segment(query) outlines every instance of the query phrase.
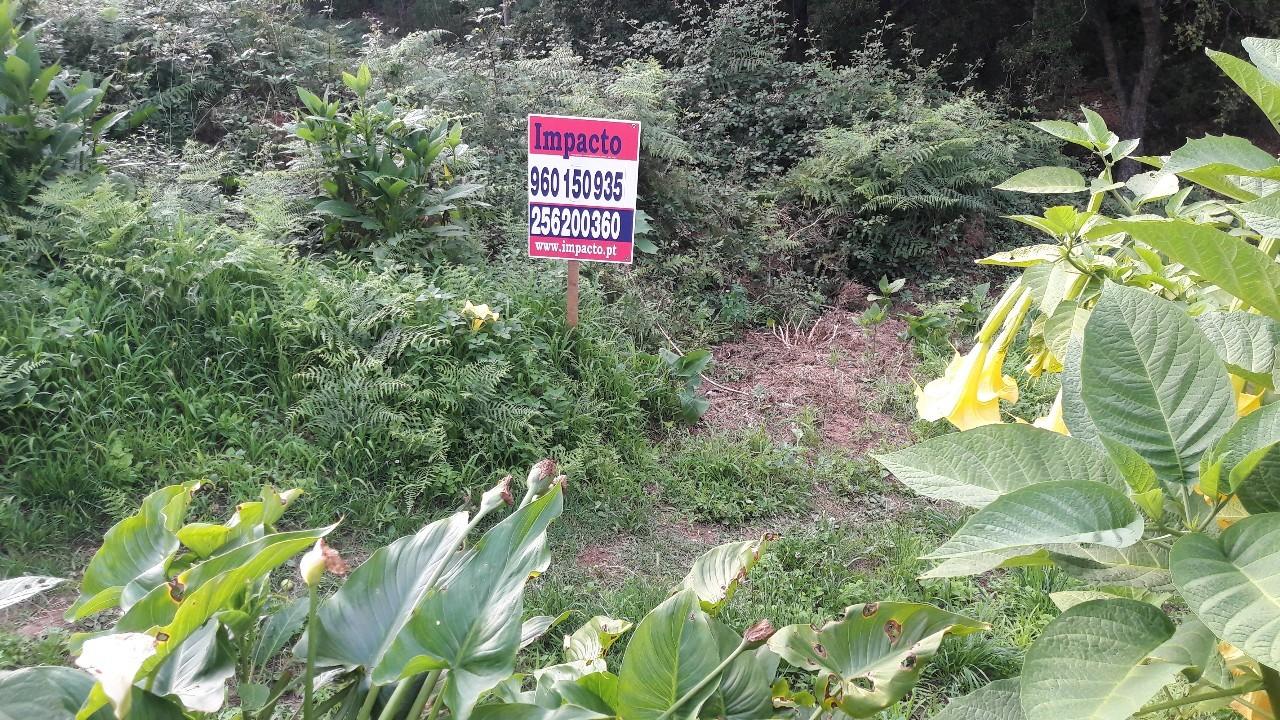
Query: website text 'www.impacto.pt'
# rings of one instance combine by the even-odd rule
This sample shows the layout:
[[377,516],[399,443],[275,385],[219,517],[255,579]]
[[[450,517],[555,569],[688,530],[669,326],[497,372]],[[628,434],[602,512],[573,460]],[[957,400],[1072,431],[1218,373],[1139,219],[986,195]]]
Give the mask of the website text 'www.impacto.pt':
[[601,246],[597,244],[582,244],[571,242],[541,241],[534,241],[534,246],[538,251],[556,253],[571,254],[575,256],[589,255],[607,258],[613,258],[617,253],[618,248],[611,246]]

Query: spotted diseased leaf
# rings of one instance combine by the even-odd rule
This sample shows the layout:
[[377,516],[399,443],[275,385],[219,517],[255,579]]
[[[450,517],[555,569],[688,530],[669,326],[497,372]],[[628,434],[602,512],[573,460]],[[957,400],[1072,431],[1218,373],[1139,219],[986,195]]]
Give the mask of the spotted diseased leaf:
[[106,533],[102,545],[94,555],[85,572],[79,597],[66,614],[67,620],[78,620],[118,605],[127,586],[144,578],[148,589],[163,583],[165,566],[180,545],[176,533],[186,513],[188,505],[199,484],[191,483],[165,487],[150,494],[144,499],[138,512],[120,521]]
[[948,635],[964,635],[988,629],[987,624],[924,604],[914,603],[886,602],[852,606],[846,610],[843,618],[818,628],[808,625],[793,625],[782,628],[769,640],[768,647],[792,665],[834,677],[828,683],[822,700],[828,707],[835,706],[854,717],[867,717],[892,705],[915,686],[923,670]]
[[714,548],[698,558],[680,584],[680,588],[693,590],[698,596],[703,610],[714,615],[729,601],[737,587],[759,560],[772,538],[768,536],[756,540],[727,543]]

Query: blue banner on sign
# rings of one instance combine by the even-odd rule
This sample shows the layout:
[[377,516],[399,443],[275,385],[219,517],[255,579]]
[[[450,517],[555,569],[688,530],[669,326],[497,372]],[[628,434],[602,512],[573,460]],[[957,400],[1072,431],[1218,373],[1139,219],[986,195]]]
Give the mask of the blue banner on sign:
[[632,242],[634,229],[634,211],[629,209],[607,208],[589,208],[572,205],[529,203],[529,235],[534,236],[580,240],[595,240],[613,242]]

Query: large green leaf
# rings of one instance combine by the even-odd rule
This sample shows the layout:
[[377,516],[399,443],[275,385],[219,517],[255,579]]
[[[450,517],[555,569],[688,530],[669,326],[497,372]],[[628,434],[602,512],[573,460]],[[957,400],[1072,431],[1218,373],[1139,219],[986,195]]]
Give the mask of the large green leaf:
[[1233,205],[1230,207],[1239,214],[1252,230],[1264,237],[1280,237],[1280,190],[1252,201]]
[[[0,672],[0,720],[73,720],[94,685],[94,680],[85,672],[65,667],[41,666]],[[114,717],[109,710],[104,710],[93,716],[94,720],[106,720]]]
[[1082,192],[1088,189],[1088,184],[1079,172],[1071,168],[1052,166],[1043,166],[1021,172],[995,187],[995,189],[1025,193],[1052,194]]
[[[1195,617],[1184,617],[1171,638],[1151,653],[1152,659],[1179,665],[1184,668],[1183,672],[1192,680],[1198,679],[1206,669],[1220,662],[1221,656],[1218,651],[1219,641],[1215,634]],[[1160,608],[1163,602],[1154,602],[1152,597],[1133,597],[1137,599]]]
[[[780,658],[768,648],[764,646],[742,653],[730,663],[721,676],[715,690],[703,706],[699,716],[719,720],[757,720],[773,715],[773,707],[771,687]],[[719,651],[719,658],[723,660],[736,650],[742,639],[738,633],[713,618],[710,623]]]
[[930,559],[946,559],[1001,552],[1018,548],[1032,548],[1065,544],[1086,543],[1122,548],[1141,540],[1144,524],[1132,502],[1122,493],[1106,485],[1092,481],[1072,480],[1037,483],[1006,494],[976,512],[949,541],[924,557]]
[[[318,665],[371,669],[377,666],[404,627],[430,587],[435,585],[443,567],[456,552],[465,535],[468,521],[467,513],[457,513],[425,526],[414,535],[403,537],[376,551],[354,571],[340,589],[320,606],[317,617],[322,630],[316,656]],[[295,653],[300,657],[306,657],[305,637]]]
[[280,493],[269,485],[265,485],[260,492],[261,500],[241,503],[228,521],[224,524],[192,523],[183,526],[176,533],[180,542],[203,559],[263,537],[283,515],[285,511],[302,492],[296,489]]
[[[287,541],[264,543],[257,553],[247,558],[240,564],[208,580],[186,595],[171,613],[162,613],[156,609],[154,615],[145,615],[132,618],[128,613],[117,625],[116,632],[131,635],[156,616],[172,615],[167,623],[150,627],[144,633],[154,639],[154,651],[142,661],[135,673],[136,677],[144,677],[154,670],[219,613],[237,609],[246,587],[260,581],[276,568],[314,543],[317,536],[322,537],[333,530],[334,525],[322,529],[281,534],[291,537]],[[80,714],[91,713],[107,703],[108,698],[98,691],[99,684]],[[170,588],[162,586],[158,590],[167,594]],[[129,632],[122,627],[129,618]]]
[[1175,677],[1184,666],[1175,662],[1150,659],[1151,654],[1174,636],[1175,627],[1162,610],[1148,603],[1126,599],[1093,600],[1073,607],[1050,623],[1028,651],[1024,663],[1020,689],[1022,707],[1026,720],[1122,720],[1129,717]]
[[701,707],[716,689],[716,682],[709,683],[677,709],[676,704],[712,673],[719,663],[718,647],[707,617],[701,610],[698,597],[694,591],[686,589],[675,594],[652,611],[638,624],[627,647],[619,675],[617,711],[619,716],[628,720],[656,720],[671,711],[670,719],[679,720],[696,717]]
[[1096,584],[1125,584],[1152,590],[1169,589],[1172,585],[1169,569],[1168,549],[1155,543],[1143,541],[1121,549],[1097,545],[1089,546],[1057,546],[1050,554],[1055,564],[1070,576]]
[[1267,78],[1273,82],[1280,83],[1280,39],[1251,37],[1246,37],[1241,42],[1253,63],[1263,74]]
[[1110,222],[1103,226],[1109,232],[1125,232],[1183,264],[1205,280],[1218,286],[1246,304],[1275,319],[1280,319],[1280,264],[1245,240],[1207,225],[1183,220],[1131,220]]
[[142,576],[151,576],[155,585],[163,581],[165,566],[179,545],[176,534],[198,483],[165,487],[152,493],[145,498],[138,512],[117,523],[106,534],[102,545],[92,558],[84,574],[80,596],[66,614],[67,620],[77,620],[117,605],[126,586]]
[[1083,384],[1081,374],[1082,336],[1072,336],[1068,341],[1066,355],[1063,356],[1063,371],[1061,375],[1061,388],[1063,400],[1063,419],[1072,437],[1097,445],[1102,446],[1097,429],[1085,406],[1083,398]]
[[308,599],[304,596],[294,599],[273,613],[263,622],[250,657],[253,666],[264,669],[274,656],[301,630],[306,619],[308,608]]
[[226,696],[226,682],[236,673],[236,651],[225,628],[215,620],[211,620],[193,634],[157,668],[149,690],[157,696],[175,698],[187,709],[207,713],[215,713],[221,708]]
[[551,490],[494,526],[479,540],[470,555],[456,571],[450,571],[448,582],[442,587],[429,589],[373,669],[373,680],[381,685],[433,669],[449,670],[442,696],[456,719],[466,720],[480,695],[512,674],[520,639],[524,587],[529,577],[546,569],[550,558],[545,535],[548,524],[563,510],[562,486],[555,484]]
[[1020,696],[1020,680],[1015,677],[992,682],[967,695],[952,701],[939,713],[933,716],[931,720],[1024,720]]
[[1024,424],[997,424],[937,437],[899,451],[874,457],[902,482],[920,495],[982,508],[1006,493],[1037,483],[1055,480],[1096,480],[1122,490],[1126,484],[1106,455],[1080,440]]
[[834,674],[839,687],[827,689],[827,696],[839,696],[838,706],[852,717],[869,717],[899,700],[917,683],[923,670],[947,635],[964,635],[988,629],[986,624],[924,604],[897,602],[885,602],[851,606],[841,619],[817,628],[811,625],[793,625],[782,628],[769,640],[768,647],[791,664],[808,670]]
[[1268,118],[1277,131],[1280,131],[1280,86],[1257,68],[1248,62],[1225,53],[1206,49],[1207,55],[1255,102]]
[[1280,321],[1249,312],[1210,312],[1197,318],[1197,324],[1213,344],[1219,355],[1232,373],[1269,388],[1275,388],[1277,371],[1280,366]]
[[758,561],[768,543],[768,537],[755,540],[732,542],[715,547],[698,558],[680,584],[680,588],[691,589],[698,595],[703,610],[714,615],[728,602],[740,581],[744,579]]
[[595,616],[569,635],[565,636],[563,643],[563,657],[568,662],[587,662],[601,659],[616,640],[632,628],[632,622],[601,616]]
[[1182,147],[1174,151],[1163,165],[1163,171],[1172,173],[1236,200],[1249,201],[1273,192],[1275,188],[1260,190],[1259,186],[1270,187],[1280,178],[1280,166],[1273,155],[1257,147],[1244,138],[1233,136],[1209,136],[1188,140]]
[[[1280,442],[1280,403],[1271,403],[1238,420],[1221,439],[1210,454],[1205,457],[1200,491],[1211,498],[1219,493],[1226,494],[1239,493],[1241,501],[1250,513],[1268,512],[1280,509],[1274,506],[1280,496],[1280,477],[1271,471],[1276,469],[1265,456],[1257,457],[1255,453],[1266,450]],[[1237,470],[1240,465],[1250,463],[1248,467]]]
[[117,622],[115,628],[116,632],[144,632],[155,626],[167,624],[173,620],[179,609],[178,599],[194,593],[209,582],[221,578],[225,573],[257,563],[272,546],[285,545],[289,554],[309,546],[332,531],[332,527],[271,534],[245,545],[241,545],[193,566],[180,573],[169,582],[159,584],[131,606]]
[[1186,485],[1194,483],[1199,473],[1198,462],[1228,428],[1235,416],[1235,402],[1227,371],[1210,342],[1180,307],[1137,289],[1108,284],[1085,330],[1081,362],[1082,394],[1088,413],[1100,434],[1130,447],[1146,460],[1163,482]]
[[1233,524],[1217,538],[1198,533],[1184,536],[1175,543],[1171,556],[1171,569],[1174,583],[1189,607],[1203,623],[1220,637],[1262,663],[1274,667],[1280,667],[1280,513],[1269,513],[1245,518]]

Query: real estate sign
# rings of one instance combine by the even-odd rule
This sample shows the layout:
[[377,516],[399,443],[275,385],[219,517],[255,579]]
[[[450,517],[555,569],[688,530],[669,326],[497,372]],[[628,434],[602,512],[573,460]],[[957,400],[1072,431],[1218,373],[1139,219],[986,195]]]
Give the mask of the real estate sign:
[[640,132],[641,124],[635,121],[540,115],[529,115],[528,120],[528,244],[530,257],[599,262],[632,263]]

